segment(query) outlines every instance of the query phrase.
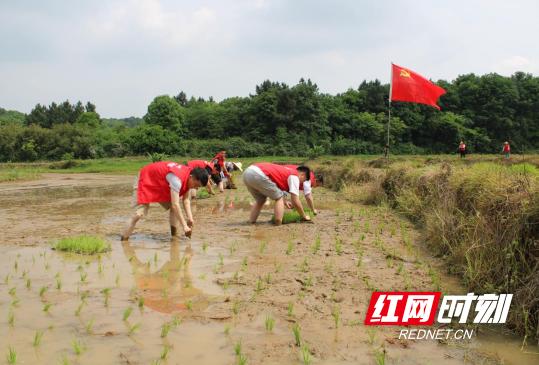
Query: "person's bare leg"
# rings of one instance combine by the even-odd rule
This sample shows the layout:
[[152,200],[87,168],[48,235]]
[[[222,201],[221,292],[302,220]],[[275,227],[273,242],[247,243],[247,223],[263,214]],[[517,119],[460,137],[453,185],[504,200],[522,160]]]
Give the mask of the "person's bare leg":
[[251,209],[250,216],[250,223],[256,223],[258,217],[262,208],[264,205],[266,201],[266,199],[262,200],[256,200]]
[[222,181],[220,181],[218,185],[219,189],[219,190],[222,194],[224,191],[224,182]]
[[129,224],[128,225],[125,229],[122,235],[121,239],[124,241],[128,240],[134,229],[138,221],[142,218],[144,214],[141,214],[138,210],[132,217]]
[[179,221],[174,214],[171,208],[169,211],[170,228],[171,230],[171,236],[178,236],[178,234],[180,226],[180,222]]
[[274,220],[274,224],[277,225],[281,225],[284,214],[284,199],[282,196],[281,198],[275,201],[274,212],[274,216],[275,216]]

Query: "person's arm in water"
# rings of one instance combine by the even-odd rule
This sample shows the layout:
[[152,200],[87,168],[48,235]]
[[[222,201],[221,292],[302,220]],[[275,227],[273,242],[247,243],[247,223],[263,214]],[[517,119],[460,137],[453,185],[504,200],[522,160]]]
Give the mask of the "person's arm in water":
[[306,214],[304,210],[300,199],[298,195],[293,194],[289,194],[291,195],[291,201],[293,206],[298,212],[302,218],[304,220],[309,221],[310,219],[310,217]]
[[[190,238],[192,230],[191,229],[187,224],[180,207],[180,200],[179,193],[173,189],[170,190],[171,198],[171,209],[173,213],[179,221],[183,228],[186,236]],[[186,193],[185,195],[190,195]]]
[[299,197],[299,186],[300,184],[298,176],[290,176],[288,181],[289,187],[290,198],[293,206],[300,215],[303,220],[310,221],[310,217],[304,212],[303,206]]
[[319,214],[318,213],[314,206],[314,200],[312,194],[313,193],[309,193],[311,194],[305,195],[305,199],[309,207],[313,213],[315,215]]
[[194,222],[191,209],[191,200],[189,194],[185,194],[183,198],[183,203],[184,209],[186,213],[187,217],[187,225],[191,228],[193,227],[194,223]]

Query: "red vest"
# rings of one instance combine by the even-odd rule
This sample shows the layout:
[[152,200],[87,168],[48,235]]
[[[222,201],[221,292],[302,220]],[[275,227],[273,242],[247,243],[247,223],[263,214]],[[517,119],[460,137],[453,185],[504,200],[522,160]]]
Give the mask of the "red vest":
[[162,161],[147,165],[141,169],[139,176],[137,196],[138,204],[143,204],[167,202],[171,202],[170,187],[166,177],[167,173],[172,173],[180,179],[182,184],[179,194],[182,197],[188,190],[188,180],[192,169],[187,166],[178,165],[177,163],[166,161]]
[[282,190],[288,192],[289,190],[288,179],[290,175],[298,175],[296,169],[292,169],[287,167],[283,165],[279,165],[270,163],[255,163],[254,165],[256,166],[278,186]]
[[218,172],[214,170],[214,164],[210,162],[203,160],[192,160],[187,162],[187,166],[191,168],[191,169],[198,168],[206,169],[206,167],[209,167],[211,169],[212,173],[214,173]]
[[[310,173],[310,177],[311,187],[315,187],[316,185],[316,180],[314,174],[312,170]],[[286,167],[294,170],[297,171],[297,169],[298,165],[283,165]],[[303,183],[300,183],[300,190],[303,190]]]

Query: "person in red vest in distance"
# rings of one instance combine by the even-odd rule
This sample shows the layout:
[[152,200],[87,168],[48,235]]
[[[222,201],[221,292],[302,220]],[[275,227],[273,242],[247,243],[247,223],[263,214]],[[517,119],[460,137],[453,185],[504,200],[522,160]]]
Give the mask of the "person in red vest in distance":
[[[217,186],[221,180],[217,181],[215,180],[218,180],[214,178],[215,174],[219,173],[216,171],[213,163],[203,160],[189,160],[191,161],[187,161],[185,165],[193,169],[196,168],[201,168],[206,170],[208,174]],[[215,193],[212,188],[212,184],[209,178],[206,187],[209,194],[214,195]]]
[[[315,216],[319,212],[315,209],[313,196],[312,192],[312,188],[318,186],[318,182],[313,171],[311,169],[310,174],[310,178],[302,183],[300,185],[299,189],[304,192],[305,199],[309,207],[312,211]],[[286,168],[296,169],[300,166],[296,165],[284,165]]]
[[214,165],[214,167],[218,174],[212,174],[212,179],[215,183],[216,180],[220,181],[216,184],[218,184],[220,192],[223,193],[224,191],[224,183],[222,180],[223,177],[226,177],[230,183],[230,189],[236,189],[232,176],[228,171],[225,164],[226,158],[226,151],[224,150],[217,153],[211,161]]
[[505,143],[504,141],[503,148],[502,152],[507,160],[508,158],[509,160],[510,156],[511,150],[509,142],[506,141]]
[[[244,182],[248,190],[255,199],[255,204],[252,206],[250,214],[250,222],[255,223],[268,197],[275,201],[274,212],[274,225],[281,225],[284,213],[284,207],[290,208],[294,207],[301,216],[303,221],[311,221],[311,219],[305,212],[299,197],[300,185],[310,179],[310,169],[305,166],[298,166],[296,169],[270,163],[255,163],[247,168],[243,175]],[[291,202],[285,202],[284,196],[289,193],[291,197]]]
[[[178,232],[178,228],[183,227],[184,235],[191,238],[194,222],[191,210],[191,204],[190,197],[188,193],[191,188],[196,188],[207,185],[208,181],[208,174],[205,169],[197,168],[191,169],[190,167],[167,161],[161,161],[144,166],[141,170],[134,186],[134,197],[136,197],[136,211],[122,235],[122,240],[127,240],[132,233],[137,222],[148,214],[150,203],[159,203],[164,209],[169,210],[171,231],[172,236],[176,236]],[[184,210],[187,216],[187,220],[185,219],[180,207],[180,197],[182,198]]]

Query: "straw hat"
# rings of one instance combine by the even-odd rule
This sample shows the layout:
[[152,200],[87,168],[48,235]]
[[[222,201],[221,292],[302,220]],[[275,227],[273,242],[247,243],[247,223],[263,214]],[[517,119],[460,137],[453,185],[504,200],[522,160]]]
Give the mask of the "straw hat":
[[232,162],[232,163],[236,168],[242,172],[243,172],[242,165],[242,163],[240,162]]

